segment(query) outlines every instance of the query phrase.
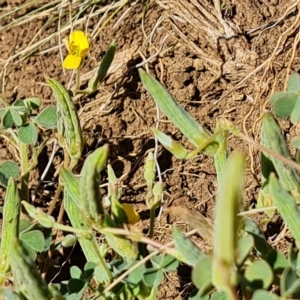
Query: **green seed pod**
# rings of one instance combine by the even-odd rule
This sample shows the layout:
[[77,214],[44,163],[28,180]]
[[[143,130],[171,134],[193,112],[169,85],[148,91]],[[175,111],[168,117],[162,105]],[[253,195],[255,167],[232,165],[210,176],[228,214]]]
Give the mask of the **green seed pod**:
[[64,238],[61,242],[62,247],[66,248],[71,247],[77,242],[77,238],[76,236],[72,234],[69,234],[64,237]]

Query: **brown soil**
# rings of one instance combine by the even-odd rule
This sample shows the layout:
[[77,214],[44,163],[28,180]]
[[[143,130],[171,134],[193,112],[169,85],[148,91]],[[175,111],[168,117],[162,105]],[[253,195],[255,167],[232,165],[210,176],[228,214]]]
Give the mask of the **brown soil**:
[[[135,204],[142,217],[139,226],[144,229],[149,226],[148,212],[145,203],[146,185],[143,178],[144,162],[148,150],[154,148],[154,140],[150,129],[156,125],[157,113],[155,103],[142,86],[136,69],[131,67],[154,55],[145,66],[153,76],[159,80],[174,97],[194,118],[208,129],[214,130],[217,118],[224,117],[258,141],[261,115],[269,108],[268,98],[273,91],[283,89],[288,75],[300,69],[300,62],[297,45],[299,38],[300,13],[294,1],[274,0],[245,0],[225,1],[221,11],[216,10],[212,1],[174,0],[132,1],[125,5],[106,25],[93,41],[93,46],[82,71],[83,77],[99,64],[110,42],[115,39],[117,43],[117,54],[109,75],[95,96],[77,99],[79,114],[86,141],[84,156],[104,143],[111,144],[110,161],[118,177],[126,174],[121,181],[124,188],[123,201]],[[66,51],[56,35],[46,43],[30,52],[28,47],[58,31],[58,22],[54,17],[57,13],[57,9],[48,14],[39,13],[33,20],[27,19],[20,24],[12,22],[19,18],[28,16],[32,10],[52,1],[40,1],[9,16],[3,17],[11,9],[29,1],[6,0],[0,4],[0,76],[1,95],[10,102],[32,96],[41,98],[45,104],[54,103],[49,87],[45,85],[44,75],[52,77],[64,84],[69,82],[71,72],[64,73],[61,66],[60,46],[64,56]],[[197,209],[213,220],[216,189],[216,176],[212,158],[200,155],[189,161],[179,161],[160,146],[158,158],[167,195],[165,206],[180,206]],[[232,138],[229,145],[232,151],[244,151],[247,155],[247,171],[244,200],[246,207],[255,203],[260,187],[260,156],[258,152],[236,138]],[[172,275],[160,289],[159,299],[174,299],[187,298],[192,289],[189,269],[180,266],[177,274]],[[185,231],[191,229],[179,218],[163,216],[157,224],[155,238],[162,243],[170,241],[171,225],[176,222]],[[183,143],[187,148],[192,149],[191,145],[170,122],[160,122],[160,129]],[[34,181],[38,180],[51,152],[51,143],[47,152],[41,156],[39,167],[32,177]],[[3,140],[0,146],[0,160],[17,159]],[[91,34],[102,15],[89,18],[87,31]],[[276,243],[284,251],[288,250],[288,242],[283,238]],[[193,238],[205,251],[208,245],[198,237]],[[40,195],[38,202],[46,206],[49,199]],[[46,179],[55,182],[53,166]],[[85,29],[86,19],[75,28]],[[57,151],[56,166],[61,160],[61,152]],[[109,99],[117,85],[118,89],[114,97]],[[293,128],[285,123],[286,133]],[[60,37],[65,38],[69,31],[64,31]],[[65,16],[61,21],[61,26],[67,21]],[[78,13],[78,9],[74,7],[72,14]],[[100,8],[102,4],[97,4],[94,11]],[[278,228],[274,219],[274,227]],[[281,229],[276,229],[277,235]]]

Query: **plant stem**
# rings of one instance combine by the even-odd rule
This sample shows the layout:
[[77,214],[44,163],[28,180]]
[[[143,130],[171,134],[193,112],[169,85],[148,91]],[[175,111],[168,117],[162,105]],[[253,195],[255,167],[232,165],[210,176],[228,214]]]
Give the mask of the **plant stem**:
[[155,215],[155,207],[152,206],[150,209],[150,225],[149,232],[148,234],[149,238],[153,238],[154,233],[154,229]]
[[76,95],[78,90],[80,89],[80,74],[79,67],[76,71],[76,79],[74,93]]
[[29,202],[29,192],[28,188],[29,172],[29,162],[28,155],[29,157],[28,149],[27,145],[20,141],[19,142],[19,150],[21,161],[21,185],[20,194],[21,200],[26,200],[24,201]]

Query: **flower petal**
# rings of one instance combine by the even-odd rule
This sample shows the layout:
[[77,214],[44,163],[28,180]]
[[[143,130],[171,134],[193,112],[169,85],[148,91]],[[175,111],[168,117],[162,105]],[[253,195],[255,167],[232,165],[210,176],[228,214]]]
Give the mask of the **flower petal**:
[[90,47],[89,45],[88,36],[82,31],[74,31],[70,33],[69,41],[70,45],[73,45],[78,48],[78,52],[77,55],[83,57],[85,56],[88,51]]
[[128,224],[133,224],[137,223],[140,219],[140,217],[136,210],[134,210],[134,208],[129,204],[122,204],[122,206],[127,216],[128,220]]
[[80,65],[82,58],[78,56],[70,55],[71,54],[67,55],[67,56],[63,62],[63,67],[66,69],[78,69]]
[[70,49],[69,40],[66,38],[65,37],[62,41],[64,44],[68,52],[70,53]]

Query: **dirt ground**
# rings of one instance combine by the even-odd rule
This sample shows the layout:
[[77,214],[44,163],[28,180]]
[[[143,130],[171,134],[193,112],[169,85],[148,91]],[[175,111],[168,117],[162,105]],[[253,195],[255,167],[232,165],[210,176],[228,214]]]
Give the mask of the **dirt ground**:
[[[83,79],[88,78],[88,72],[96,68],[113,38],[117,43],[117,54],[108,76],[95,96],[76,99],[86,142],[83,156],[105,143],[111,144],[110,161],[118,177],[125,175],[122,179],[124,189],[123,202],[134,203],[142,218],[139,225],[146,229],[149,225],[149,215],[145,204],[146,184],[143,178],[143,168],[147,151],[155,146],[151,130],[157,118],[157,110],[154,102],[141,84],[135,65],[149,59],[144,66],[153,76],[159,80],[174,97],[196,120],[210,130],[214,130],[217,118],[225,117],[255,140],[259,141],[260,120],[264,112],[271,109],[268,100],[271,93],[285,88],[288,75],[300,70],[299,38],[300,14],[298,1],[276,0],[235,0],[223,1],[221,7],[216,4],[220,1],[170,0],[152,0],[148,1],[128,1],[112,18],[108,19],[124,1],[115,1],[115,7],[111,6],[104,17],[100,7],[109,7],[112,0],[97,4],[81,14],[78,22],[73,25],[77,29],[86,30],[91,34],[101,20],[103,29],[92,41],[92,48],[82,71]],[[38,1],[9,15],[7,13],[31,1],[8,0],[0,2],[0,79],[1,95],[9,101],[35,96],[43,100],[44,106],[54,102],[50,89],[45,83],[44,75],[52,77],[67,85],[71,75],[70,71],[64,72],[61,65],[60,52],[67,54],[60,40],[68,35],[69,30],[62,30],[60,36],[54,35],[68,21],[69,11],[68,0],[59,5],[54,1]],[[165,206],[180,206],[197,209],[213,220],[216,189],[216,176],[212,158],[200,155],[189,161],[179,161],[160,146],[158,157],[166,194]],[[244,200],[246,207],[254,207],[260,187],[260,154],[241,140],[232,137],[229,148],[233,151],[243,150],[247,156],[247,171]],[[160,288],[159,299],[186,299],[193,288],[188,267],[180,267],[177,274],[172,274]],[[163,243],[170,241],[171,225],[176,222],[185,232],[191,229],[181,218],[163,216],[157,223],[155,238]],[[180,141],[188,148],[193,149],[176,128],[161,115],[160,129]],[[32,185],[37,181],[47,162],[52,149],[49,143],[48,152],[41,156],[38,169],[32,176]],[[280,233],[280,221],[277,217],[265,228],[267,236]],[[2,140],[0,146],[0,160],[17,159]],[[273,242],[285,252],[290,244],[284,237]],[[298,131],[286,122],[283,124],[287,138]],[[46,206],[50,197],[40,193],[36,202],[41,206]],[[192,238],[205,251],[208,245],[198,235]],[[44,180],[56,182],[54,165]],[[54,8],[48,13],[38,12],[31,15],[35,10],[49,3],[48,9]],[[70,14],[75,15],[80,8],[75,0]],[[54,163],[57,167],[61,160],[61,151],[57,151]],[[38,43],[48,37],[44,45]],[[256,214],[255,219],[260,220],[260,216]],[[1,199],[5,195],[1,189]],[[115,96],[110,95],[117,89]],[[56,19],[61,13],[61,20]]]

